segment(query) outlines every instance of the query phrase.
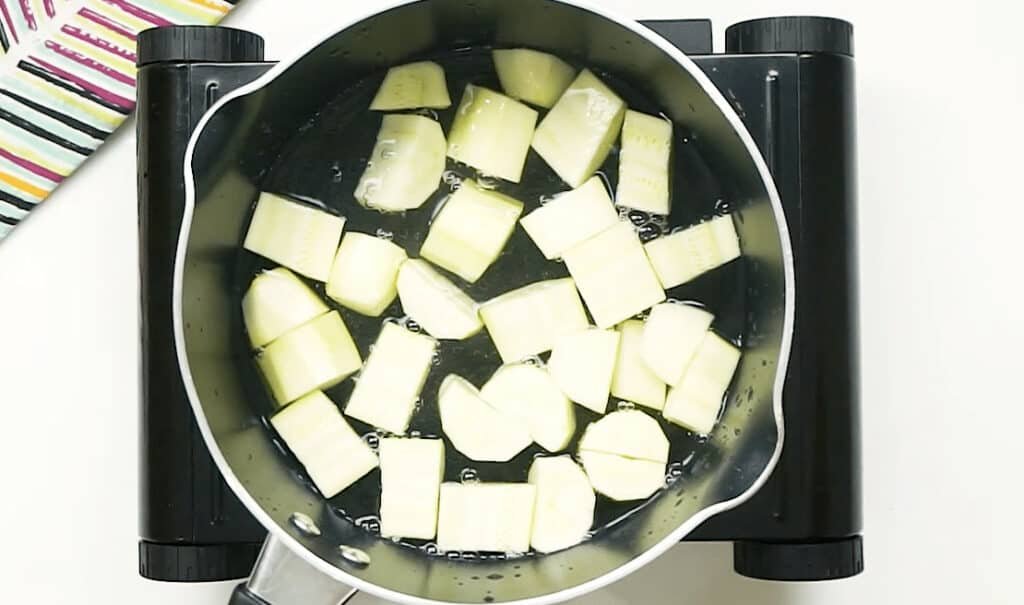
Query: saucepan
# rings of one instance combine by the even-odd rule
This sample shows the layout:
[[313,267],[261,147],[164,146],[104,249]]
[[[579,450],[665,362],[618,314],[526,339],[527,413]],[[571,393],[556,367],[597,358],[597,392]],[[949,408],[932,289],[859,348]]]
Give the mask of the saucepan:
[[[403,603],[554,603],[577,597],[622,578],[662,554],[708,518],[743,503],[764,483],[779,457],[783,443],[782,394],[794,314],[794,274],[787,228],[773,180],[755,144],[729,103],[694,63],[656,34],[630,20],[571,0],[423,0],[390,5],[350,24],[213,104],[191,139],[186,159],[187,203],[176,256],[174,283],[175,336],[181,373],[206,444],[231,488],[271,535],[244,600],[278,603],[337,603],[350,587]],[[487,58],[491,48],[531,48],[563,57],[600,75],[632,105],[671,120],[675,127],[670,226],[692,224],[726,211],[734,215],[743,257],[711,274],[667,293],[672,298],[700,301],[716,311],[715,329],[741,347],[743,353],[714,430],[702,437],[677,429],[667,486],[625,518],[608,519],[605,527],[577,546],[547,555],[463,556],[381,539],[362,515],[321,497],[266,421],[274,408],[252,359],[238,301],[263,261],[241,248],[259,191],[271,191],[321,204],[334,214],[355,216],[364,211],[352,196],[380,118],[368,112],[368,100],[388,67],[428,58],[479,70],[484,85],[495,86]],[[459,372],[472,380],[495,370],[495,356],[456,356]],[[358,346],[367,348],[381,321],[345,316]],[[403,217],[380,215],[380,229],[401,237]],[[547,180],[524,200],[528,210],[557,181]],[[461,465],[450,461],[445,480],[458,480]],[[544,164],[531,155],[526,172]],[[614,161],[602,173],[614,183]],[[377,495],[366,489],[370,509]],[[487,480],[488,468],[477,468],[481,479]],[[449,72],[449,84],[464,76]],[[328,392],[340,404],[344,395]]]

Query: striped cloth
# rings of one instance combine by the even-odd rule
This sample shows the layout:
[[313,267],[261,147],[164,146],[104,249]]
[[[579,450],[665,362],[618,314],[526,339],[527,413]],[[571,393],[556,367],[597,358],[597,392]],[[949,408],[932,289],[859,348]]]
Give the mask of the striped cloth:
[[0,0],[0,240],[9,232],[119,126],[135,107],[135,54],[137,33],[147,28],[177,24],[213,24],[227,14],[237,0]]

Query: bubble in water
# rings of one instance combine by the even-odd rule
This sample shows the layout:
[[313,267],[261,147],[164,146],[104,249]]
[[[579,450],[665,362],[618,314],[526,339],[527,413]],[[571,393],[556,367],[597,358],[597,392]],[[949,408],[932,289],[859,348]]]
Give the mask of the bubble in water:
[[459,474],[459,478],[460,482],[465,483],[479,483],[480,481],[479,472],[473,468],[468,467],[461,470]]
[[617,410],[631,410],[636,409],[636,405],[632,402],[623,400],[618,402],[616,406]]
[[729,201],[723,198],[720,198],[715,201],[714,208],[716,214],[721,215],[728,214],[732,209],[731,205]]
[[650,222],[639,227],[637,232],[641,240],[646,243],[659,237],[662,235],[662,231],[660,227]]
[[398,324],[411,332],[418,333],[422,331],[421,327],[415,320],[408,316],[405,316],[399,319]]
[[440,349],[436,348],[433,352],[431,362],[433,366],[440,366],[442,358]]
[[[409,432],[409,438],[418,438],[422,436],[421,431],[415,430]],[[418,399],[416,403],[416,408],[422,406],[422,400]]]
[[539,197],[539,202],[542,206],[547,204],[553,201],[557,198],[557,194],[544,194]]
[[335,183],[340,183],[343,179],[343,173],[340,166],[339,162],[333,162],[330,168],[331,180]]
[[375,451],[379,448],[380,440],[380,434],[374,431],[375,432],[370,432],[362,436],[362,440],[373,450]]
[[444,555],[448,558],[452,560],[456,560],[461,558],[461,553],[452,551],[454,552],[449,552]]
[[537,367],[544,367],[544,363],[542,359],[538,356],[534,355],[523,359],[522,362],[523,364],[532,366]]
[[420,550],[429,556],[435,556],[442,553],[436,543],[429,542],[421,546],[420,545]]
[[668,465],[666,476],[666,484],[671,484],[679,478],[683,473],[683,464],[679,462],[674,462]]
[[378,228],[375,232],[376,237],[388,241],[392,241],[394,238],[394,233],[390,231],[386,230],[382,228]]
[[[478,559],[476,553],[472,552],[460,552],[460,558],[464,560],[470,561]],[[475,576],[471,579],[480,579]]]
[[456,172],[452,170],[445,170],[442,175],[442,180],[445,184],[450,186],[460,184],[463,180],[461,176]]
[[487,190],[493,190],[497,188],[498,182],[496,178],[486,175],[482,173],[478,173],[476,181],[478,186],[482,189]]
[[375,534],[379,534],[380,530],[380,520],[378,516],[374,515],[366,515],[368,516],[361,517],[354,520],[354,524],[365,531]]
[[637,210],[627,210],[626,216],[635,226],[642,226],[650,222],[652,217],[645,212]]

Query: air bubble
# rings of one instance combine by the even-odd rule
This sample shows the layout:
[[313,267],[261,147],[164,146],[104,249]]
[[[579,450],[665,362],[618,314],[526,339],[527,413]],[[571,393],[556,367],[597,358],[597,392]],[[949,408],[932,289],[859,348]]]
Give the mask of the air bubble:
[[378,516],[374,515],[370,515],[358,518],[353,521],[355,525],[368,532],[375,534],[379,534],[380,530],[380,520]]
[[390,231],[386,230],[382,228],[378,228],[375,233],[376,237],[388,241],[393,241],[394,237],[394,233]]
[[370,432],[362,436],[362,439],[372,450],[377,451],[379,447],[380,441],[380,434],[374,431],[375,432]]
[[479,483],[480,481],[479,472],[473,468],[468,467],[461,470],[459,474],[459,481],[462,483]]
[[343,173],[340,166],[339,162],[335,162],[331,164],[330,170],[331,178],[332,182],[337,183],[341,182],[343,179]]
[[476,181],[478,186],[482,189],[487,190],[494,190],[498,187],[498,182],[496,178],[480,173],[479,172]]
[[616,410],[631,410],[636,409],[636,405],[632,402],[628,401],[619,401],[616,406]]
[[441,353],[440,349],[435,349],[432,355],[431,362],[432,366],[439,366],[442,360]]
[[418,333],[422,332],[422,328],[415,320],[408,316],[404,316],[399,320],[398,324],[411,332]]
[[553,201],[557,198],[557,194],[544,194],[539,197],[539,202],[542,206],[547,204]]
[[542,359],[538,356],[534,355],[523,359],[522,362],[523,364],[536,367],[544,367],[544,363]]
[[442,175],[442,180],[445,184],[450,186],[454,185],[461,184],[463,179],[457,172],[450,170],[445,170]]
[[626,217],[636,226],[642,226],[651,222],[651,216],[645,212],[637,210],[626,210]]
[[728,214],[732,209],[731,203],[727,200],[723,198],[720,198],[715,201],[714,208],[716,214],[721,215]]
[[420,550],[429,556],[434,556],[442,554],[440,549],[434,542],[429,542],[421,546],[420,545]]
[[640,227],[637,231],[640,239],[645,243],[655,239],[662,235],[662,231],[660,227],[652,223],[648,223]]

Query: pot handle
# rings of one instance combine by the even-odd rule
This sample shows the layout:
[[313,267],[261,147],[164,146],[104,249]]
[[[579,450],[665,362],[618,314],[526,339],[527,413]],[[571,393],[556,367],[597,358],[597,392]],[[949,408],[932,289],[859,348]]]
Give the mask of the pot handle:
[[271,536],[267,538],[248,582],[237,586],[227,605],[346,605],[359,591],[340,583],[320,572],[278,540]]

